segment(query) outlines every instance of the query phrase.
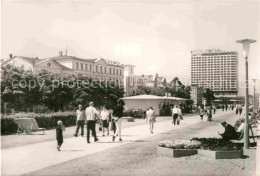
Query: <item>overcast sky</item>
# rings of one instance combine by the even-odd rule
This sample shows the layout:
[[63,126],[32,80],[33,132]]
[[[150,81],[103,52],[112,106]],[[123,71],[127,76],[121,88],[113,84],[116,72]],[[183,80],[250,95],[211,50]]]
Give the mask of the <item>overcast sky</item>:
[[[5,60],[10,52],[15,55],[44,58],[58,55],[58,51],[68,49],[68,55],[77,56],[83,58],[102,58],[120,61],[123,64],[132,64],[136,66],[135,71],[136,74],[152,74],[157,73],[166,77],[168,81],[176,76],[180,77],[184,83],[190,81],[190,51],[197,49],[218,49],[239,51],[239,79],[243,80],[245,75],[244,68],[244,60],[242,54],[242,46],[234,41],[239,39],[250,38],[258,40],[257,43],[252,44],[250,48],[249,63],[249,79],[254,78],[260,78],[260,1],[241,0],[217,1],[179,1],[161,0],[155,1],[141,0],[130,0],[125,1],[117,0],[98,0],[88,1],[80,0],[76,1],[64,0],[56,0],[52,1],[48,0],[28,0],[24,1],[18,0],[2,0],[2,36],[1,55]],[[258,85],[260,92],[260,82]]]

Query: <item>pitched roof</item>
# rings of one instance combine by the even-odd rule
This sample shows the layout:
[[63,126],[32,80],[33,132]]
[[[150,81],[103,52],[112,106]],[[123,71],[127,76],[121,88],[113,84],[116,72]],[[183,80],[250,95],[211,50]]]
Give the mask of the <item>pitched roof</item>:
[[41,59],[37,60],[36,64],[35,62],[36,65],[42,63],[46,61],[51,61],[58,65],[61,69],[66,70],[73,70],[61,64],[55,60],[51,58],[46,58],[48,59]]
[[19,58],[27,61],[31,63],[32,64],[34,64],[37,59],[28,57],[20,56],[13,56],[13,57],[3,62],[1,65],[5,64],[10,61],[16,58]]
[[57,56],[53,57],[50,57],[45,59],[59,60],[68,59],[73,59],[85,61],[94,62],[98,59],[86,59],[80,58],[73,56]]

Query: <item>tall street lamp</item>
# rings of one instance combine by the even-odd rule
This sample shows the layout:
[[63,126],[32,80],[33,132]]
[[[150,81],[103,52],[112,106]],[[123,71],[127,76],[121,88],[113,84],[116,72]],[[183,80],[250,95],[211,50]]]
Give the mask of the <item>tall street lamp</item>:
[[248,104],[249,106],[248,97],[249,97],[248,94],[248,61],[247,61],[249,53],[249,49],[250,43],[252,43],[256,42],[256,40],[248,39],[242,39],[244,40],[239,40],[235,41],[238,43],[242,43],[243,47],[243,52],[245,59],[245,63],[246,83],[245,106],[246,109],[244,110],[246,111],[245,116],[245,120],[244,137],[244,148],[245,150],[249,148],[249,128],[248,111]]
[[253,111],[254,113],[256,109],[255,105],[256,107],[255,96],[255,88],[256,80],[258,79],[252,79],[254,88],[254,92],[252,93],[254,93],[253,98]]

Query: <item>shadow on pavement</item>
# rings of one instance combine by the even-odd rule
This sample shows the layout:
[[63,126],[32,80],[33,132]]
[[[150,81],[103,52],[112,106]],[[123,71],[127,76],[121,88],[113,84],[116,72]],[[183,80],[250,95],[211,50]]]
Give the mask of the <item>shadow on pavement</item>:
[[60,150],[63,152],[79,152],[84,151],[86,150]]
[[248,155],[244,155],[240,158],[242,159],[246,159],[250,157]]

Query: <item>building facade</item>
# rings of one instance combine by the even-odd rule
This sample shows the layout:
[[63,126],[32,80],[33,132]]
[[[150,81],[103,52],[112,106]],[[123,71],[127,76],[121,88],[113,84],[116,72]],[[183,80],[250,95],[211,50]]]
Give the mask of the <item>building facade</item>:
[[130,65],[124,65],[124,88],[126,95],[128,95],[130,91],[134,89],[136,85],[134,71],[134,67],[136,66]]
[[238,92],[238,56],[237,52],[233,51],[223,51],[219,49],[215,49],[211,50],[197,50],[191,51],[191,85],[196,85],[200,87],[206,88],[210,88],[214,93],[215,97],[218,99],[225,97],[230,99],[236,97]]
[[136,90],[138,86],[144,86],[157,88],[158,87],[165,87],[167,83],[166,78],[162,76],[159,76],[158,73],[157,73],[153,75],[135,75],[134,72],[134,67],[136,66],[130,65],[124,65],[124,85],[126,94],[124,95],[128,96],[130,92],[134,91]]
[[203,104],[203,88],[201,87],[196,86],[198,85],[193,85],[192,87],[191,85],[191,89],[190,96],[192,100],[193,100],[195,105],[199,105]]
[[84,59],[73,56],[67,56],[67,54],[63,55],[60,51],[59,56],[42,59],[34,58],[30,58],[21,56],[17,56],[11,57],[4,62],[3,62],[1,66],[7,65],[8,64],[12,65],[16,67],[22,67],[26,70],[30,70],[33,72],[38,72],[42,70],[46,70],[51,73],[63,77],[72,77],[70,76],[92,78],[93,80],[97,80],[113,82],[118,85],[124,85],[124,67],[120,63],[116,61],[108,60],[102,58],[98,59]]

